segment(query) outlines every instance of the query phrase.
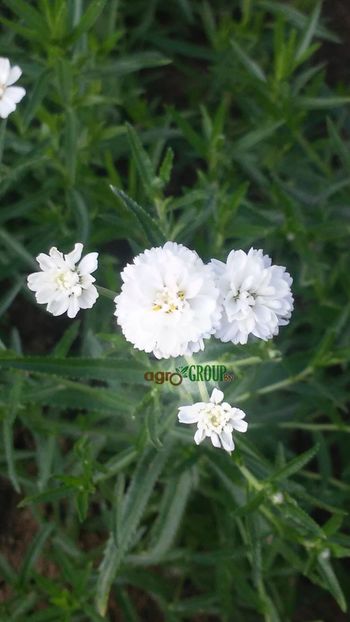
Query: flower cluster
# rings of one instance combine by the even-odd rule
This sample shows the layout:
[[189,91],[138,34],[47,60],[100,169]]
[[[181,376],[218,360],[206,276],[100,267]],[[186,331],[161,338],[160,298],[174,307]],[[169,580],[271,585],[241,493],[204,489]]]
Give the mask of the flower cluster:
[[127,266],[122,273],[123,284],[121,294],[116,297],[116,317],[125,337],[138,349],[153,353],[159,359],[191,354],[204,348],[204,339],[212,335],[224,342],[246,344],[250,335],[266,340],[277,334],[280,326],[288,323],[293,307],[293,299],[290,287],[293,280],[283,267],[271,265],[271,259],[260,250],[251,249],[247,254],[241,250],[229,252],[226,264],[214,259],[206,266],[195,252],[179,244],[168,242],[162,247],[152,248],[134,258],[133,263]]

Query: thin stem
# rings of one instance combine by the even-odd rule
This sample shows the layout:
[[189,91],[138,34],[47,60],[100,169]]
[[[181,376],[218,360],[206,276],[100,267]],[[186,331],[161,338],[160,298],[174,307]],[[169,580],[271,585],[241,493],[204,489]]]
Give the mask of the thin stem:
[[[206,383],[203,381],[198,381],[198,385],[199,391],[201,397],[204,402],[209,402],[209,395],[207,390]],[[189,366],[190,365],[196,365],[192,356],[186,356],[184,357]]]
[[4,149],[5,139],[5,135],[7,123],[7,119],[5,119],[0,125],[0,165],[2,162],[2,158]]
[[97,285],[96,287],[100,295],[112,300],[114,300],[117,295],[116,293],[111,290]]

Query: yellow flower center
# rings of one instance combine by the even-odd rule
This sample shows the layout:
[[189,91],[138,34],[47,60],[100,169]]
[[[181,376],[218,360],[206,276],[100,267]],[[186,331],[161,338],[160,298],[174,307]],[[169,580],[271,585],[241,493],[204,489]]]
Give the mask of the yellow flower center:
[[183,309],[184,305],[185,297],[185,292],[181,290],[177,291],[171,291],[168,287],[164,287],[162,291],[157,292],[152,307],[152,311],[162,311],[163,313],[170,314]]

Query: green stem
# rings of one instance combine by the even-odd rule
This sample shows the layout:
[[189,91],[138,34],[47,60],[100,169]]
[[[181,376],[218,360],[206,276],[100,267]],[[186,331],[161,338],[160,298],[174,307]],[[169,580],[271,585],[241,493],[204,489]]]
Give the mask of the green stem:
[[[209,402],[209,395],[207,390],[206,383],[203,381],[198,381],[198,384],[199,392],[203,402]],[[184,357],[189,366],[195,364],[194,360],[192,356],[186,356]]]
[[100,295],[112,300],[114,300],[117,295],[116,293],[111,290],[97,285],[96,287]]
[[240,395],[235,398],[235,403],[241,402],[245,401],[254,395],[264,395],[289,386],[303,380],[313,372],[313,368],[307,366],[303,371],[296,375],[285,379],[280,381],[261,388],[253,392],[247,392]]
[[2,163],[2,159],[4,148],[5,140],[5,136],[7,121],[7,119],[5,119],[0,125],[0,164]]

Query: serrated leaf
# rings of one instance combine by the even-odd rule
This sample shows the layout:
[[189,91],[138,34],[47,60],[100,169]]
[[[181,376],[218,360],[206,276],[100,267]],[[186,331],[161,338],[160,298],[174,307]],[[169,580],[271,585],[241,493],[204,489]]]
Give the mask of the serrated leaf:
[[274,481],[274,482],[283,480],[293,475],[303,468],[316,454],[320,446],[316,445],[302,454],[296,457],[289,462],[284,466],[273,473],[269,479],[270,482]]
[[146,238],[150,244],[157,246],[164,244],[166,240],[165,235],[156,221],[149,215],[145,209],[138,204],[121,190],[113,186],[110,186],[112,191],[121,201],[126,210],[132,214],[135,217],[142,229]]
[[117,359],[108,358],[104,359],[69,357],[71,358],[29,357],[15,357],[1,352],[0,359],[0,369],[16,369],[36,373],[43,373],[47,375],[55,375],[65,377],[83,378],[100,380],[104,381],[111,380],[127,381],[139,384],[144,384],[144,380],[143,375],[146,370],[135,361],[129,362]]
[[110,589],[121,562],[129,547],[133,536],[136,531],[154,487],[169,455],[167,451],[158,452],[154,454],[154,449],[146,448],[139,461],[124,499],[120,520],[118,539],[118,547],[115,543],[113,534],[110,535],[99,570],[96,594],[96,607],[100,615],[105,615]]
[[154,181],[156,177],[155,171],[152,163],[148,155],[144,149],[140,140],[136,132],[132,126],[127,123],[126,126],[128,139],[134,160],[146,193],[150,199],[153,199],[154,193]]

